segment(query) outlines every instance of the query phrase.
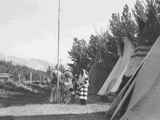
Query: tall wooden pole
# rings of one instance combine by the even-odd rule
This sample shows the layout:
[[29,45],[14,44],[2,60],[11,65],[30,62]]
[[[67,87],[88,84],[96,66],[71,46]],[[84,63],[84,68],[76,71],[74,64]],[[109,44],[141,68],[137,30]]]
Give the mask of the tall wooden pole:
[[56,96],[56,102],[59,103],[60,101],[59,87],[60,78],[59,74],[58,70],[59,72],[59,66],[60,60],[59,62],[60,58],[60,19],[61,5],[61,0],[58,0],[58,41],[56,42],[58,42],[57,46],[58,44],[57,48],[58,46],[57,57],[57,83]]

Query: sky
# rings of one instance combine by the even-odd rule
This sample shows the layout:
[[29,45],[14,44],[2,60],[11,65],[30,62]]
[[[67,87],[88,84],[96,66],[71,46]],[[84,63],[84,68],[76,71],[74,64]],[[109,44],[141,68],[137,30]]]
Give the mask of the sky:
[[[47,61],[55,64],[57,59],[57,18],[58,0],[0,0],[0,53],[10,56],[14,56],[24,58],[35,58]],[[112,13],[117,12],[122,10],[124,4],[127,3],[132,6],[135,0],[61,0],[61,15],[60,38],[60,58],[62,64],[67,63],[70,61],[68,53],[72,46],[73,38],[76,37],[79,39],[85,38],[86,39],[92,34],[100,33],[104,31],[108,26],[108,22],[110,18]]]

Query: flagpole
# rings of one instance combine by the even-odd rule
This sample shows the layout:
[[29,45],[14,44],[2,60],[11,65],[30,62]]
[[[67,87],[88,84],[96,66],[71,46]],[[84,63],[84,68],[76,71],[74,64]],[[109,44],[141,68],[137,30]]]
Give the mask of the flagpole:
[[56,102],[59,103],[60,102],[60,98],[59,87],[60,78],[59,73],[59,68],[60,60],[59,62],[60,58],[60,19],[61,5],[61,0],[58,0],[58,35],[57,44],[58,42],[57,47],[58,48],[57,55],[57,85],[56,89],[57,87],[56,92]]

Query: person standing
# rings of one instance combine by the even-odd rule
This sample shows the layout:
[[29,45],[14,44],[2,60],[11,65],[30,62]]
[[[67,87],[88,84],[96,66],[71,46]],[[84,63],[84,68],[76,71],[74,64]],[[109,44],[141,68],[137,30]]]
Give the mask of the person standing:
[[64,83],[65,92],[64,90],[65,97],[64,95],[64,103],[70,103],[72,100],[72,96],[74,95],[73,86],[72,79],[73,81],[73,76],[71,72],[70,71],[66,71],[64,74],[65,78]]
[[88,73],[83,69],[80,73],[79,79],[78,83],[79,81],[78,85],[79,91],[79,96],[81,105],[86,105],[87,104],[88,90],[89,84]]

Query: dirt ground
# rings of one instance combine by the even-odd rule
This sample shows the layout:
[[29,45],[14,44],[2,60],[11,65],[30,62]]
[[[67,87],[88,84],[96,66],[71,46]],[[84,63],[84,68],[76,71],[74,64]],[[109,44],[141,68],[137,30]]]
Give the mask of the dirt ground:
[[106,120],[106,117],[104,112],[102,112],[98,113],[84,114],[79,115],[75,115],[71,114],[67,115],[55,115],[39,116],[30,116],[16,117],[12,117],[8,116],[4,117],[0,117],[0,120]]
[[[109,104],[105,102],[101,101],[100,97],[96,96],[97,95],[92,95],[91,97],[90,95],[86,106],[84,106],[80,105],[79,101],[75,101],[75,103],[73,104],[65,105],[67,104],[62,105],[50,104],[50,105],[46,102],[46,98],[41,96],[40,95],[39,100],[37,99],[38,97],[36,97],[36,99],[33,97],[28,97],[28,95],[25,99],[23,98],[17,100],[17,98],[13,100],[5,101],[6,104],[6,101],[8,105],[0,109],[0,120],[106,120],[105,113],[109,108]],[[38,104],[37,104],[38,102],[40,103]],[[46,103],[46,107],[45,105]],[[42,111],[42,115],[41,113]]]

